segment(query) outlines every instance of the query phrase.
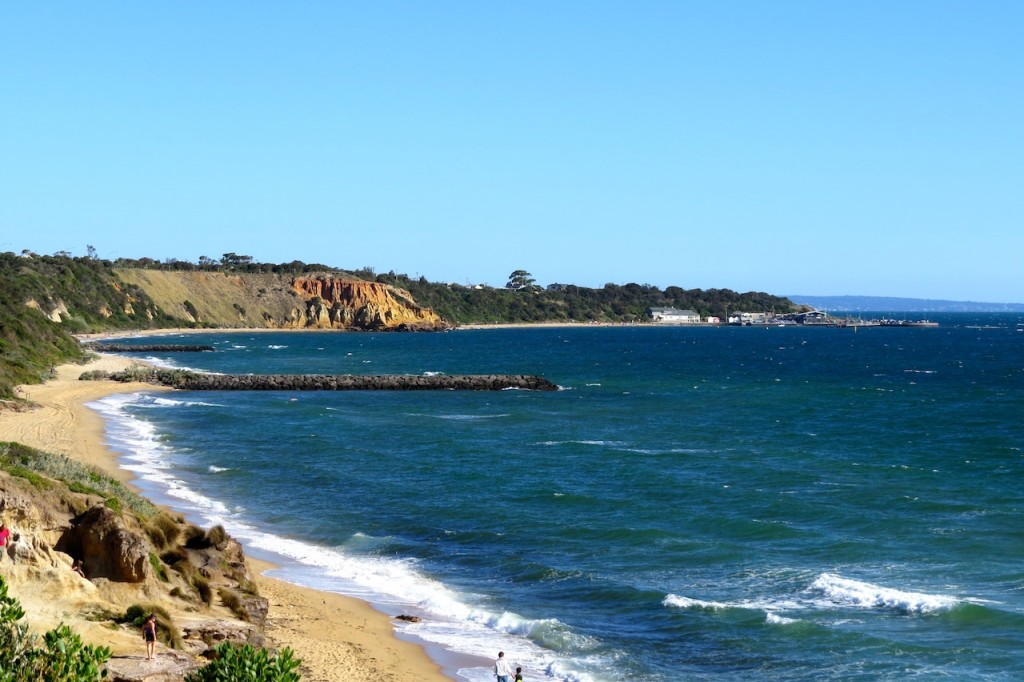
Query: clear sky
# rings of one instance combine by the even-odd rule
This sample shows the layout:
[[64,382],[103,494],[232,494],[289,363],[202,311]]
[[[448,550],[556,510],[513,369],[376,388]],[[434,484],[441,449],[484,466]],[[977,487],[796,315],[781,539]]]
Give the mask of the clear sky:
[[9,2],[0,7],[0,251],[85,254],[91,244],[100,256],[192,260],[233,252],[269,262],[301,261],[426,276],[428,280],[503,285],[512,271],[525,268],[539,282],[602,286],[607,282],[823,295],[856,294],[1024,303],[1024,1],[702,1],[435,1],[225,2]]

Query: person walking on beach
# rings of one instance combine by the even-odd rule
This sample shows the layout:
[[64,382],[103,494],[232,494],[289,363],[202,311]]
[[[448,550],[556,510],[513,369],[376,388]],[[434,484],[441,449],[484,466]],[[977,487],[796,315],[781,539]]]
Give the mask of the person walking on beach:
[[155,653],[156,633],[157,629],[156,614],[150,614],[145,621],[143,625],[143,638],[146,642],[147,654],[146,659],[150,660],[154,658]]
[[523,682],[522,672],[522,668],[517,666],[514,681],[517,682]]
[[510,682],[511,668],[508,662],[505,658],[504,652],[499,652],[497,660],[495,661],[494,670],[498,682]]

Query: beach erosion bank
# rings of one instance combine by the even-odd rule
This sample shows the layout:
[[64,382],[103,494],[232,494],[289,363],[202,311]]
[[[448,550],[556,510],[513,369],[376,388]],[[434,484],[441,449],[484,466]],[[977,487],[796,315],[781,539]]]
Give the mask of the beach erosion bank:
[[[338,594],[302,587],[263,575],[274,565],[248,557],[249,573],[255,576],[261,594],[270,601],[266,635],[272,648],[290,647],[303,662],[303,679],[309,682],[332,682],[339,679],[396,681],[413,679],[440,682],[456,679],[452,671],[443,672],[420,645],[397,637],[391,619],[364,601]],[[65,365],[55,368],[55,378],[44,384],[19,387],[23,396],[38,406],[27,411],[0,411],[0,441],[16,442],[94,466],[132,487],[132,474],[119,466],[118,457],[104,442],[104,420],[87,403],[114,394],[166,390],[146,384],[126,384],[109,381],[79,381],[79,375],[86,370],[119,371],[139,362],[111,354],[85,365]],[[40,632],[64,622],[80,633],[87,643],[110,646],[115,654],[138,654],[138,643],[114,636],[85,617],[86,605],[76,600],[74,606],[40,598],[30,590],[11,590],[12,595],[21,601],[31,628]]]

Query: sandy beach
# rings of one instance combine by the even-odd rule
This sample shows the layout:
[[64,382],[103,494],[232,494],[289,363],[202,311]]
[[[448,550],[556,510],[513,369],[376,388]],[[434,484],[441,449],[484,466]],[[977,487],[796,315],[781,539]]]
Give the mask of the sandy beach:
[[[273,647],[291,647],[302,662],[303,679],[312,682],[331,682],[341,679],[376,681],[416,680],[450,682],[421,646],[396,637],[390,618],[363,601],[337,594],[308,589],[261,575],[273,566],[249,558],[248,562],[262,595],[271,602],[266,634]],[[99,369],[115,371],[137,363],[119,356],[104,356],[88,365],[64,365],[56,368],[56,378],[42,385],[21,386],[22,394],[40,407],[22,412],[0,410],[0,440],[17,442],[93,465],[130,485],[131,475],[118,467],[116,454],[103,444],[103,420],[84,404],[111,394],[163,390],[147,384],[125,384],[107,381],[85,382],[77,380],[82,371]],[[128,644],[105,636],[102,630],[64,610],[62,619],[81,633],[86,642],[111,646],[116,656]],[[30,593],[13,592],[27,610],[29,623],[41,630],[53,626],[44,615],[53,609]],[[41,614],[33,621],[33,613]]]

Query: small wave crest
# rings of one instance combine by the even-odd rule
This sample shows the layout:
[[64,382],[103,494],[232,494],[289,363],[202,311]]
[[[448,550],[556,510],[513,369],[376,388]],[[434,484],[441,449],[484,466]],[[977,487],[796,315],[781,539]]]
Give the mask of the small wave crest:
[[799,620],[778,615],[772,612],[768,612],[766,615],[766,623],[770,625],[787,625],[800,622]]
[[820,592],[833,604],[866,608],[887,608],[909,613],[923,614],[949,609],[957,605],[960,600],[947,596],[913,592],[884,587],[823,572],[810,586],[810,590]]
[[485,415],[457,414],[437,414],[415,413],[407,413],[407,416],[414,417],[420,417],[453,421],[471,421],[495,419],[509,417],[511,414],[504,413]]
[[723,602],[700,600],[672,594],[668,594],[663,601],[664,606],[671,606],[684,609],[700,609],[717,610],[730,608],[730,605]]
[[162,397],[155,397],[148,401],[140,401],[139,405],[143,406],[148,402],[151,406],[164,407],[193,406],[224,407],[223,405],[199,401],[195,401],[179,400]]

